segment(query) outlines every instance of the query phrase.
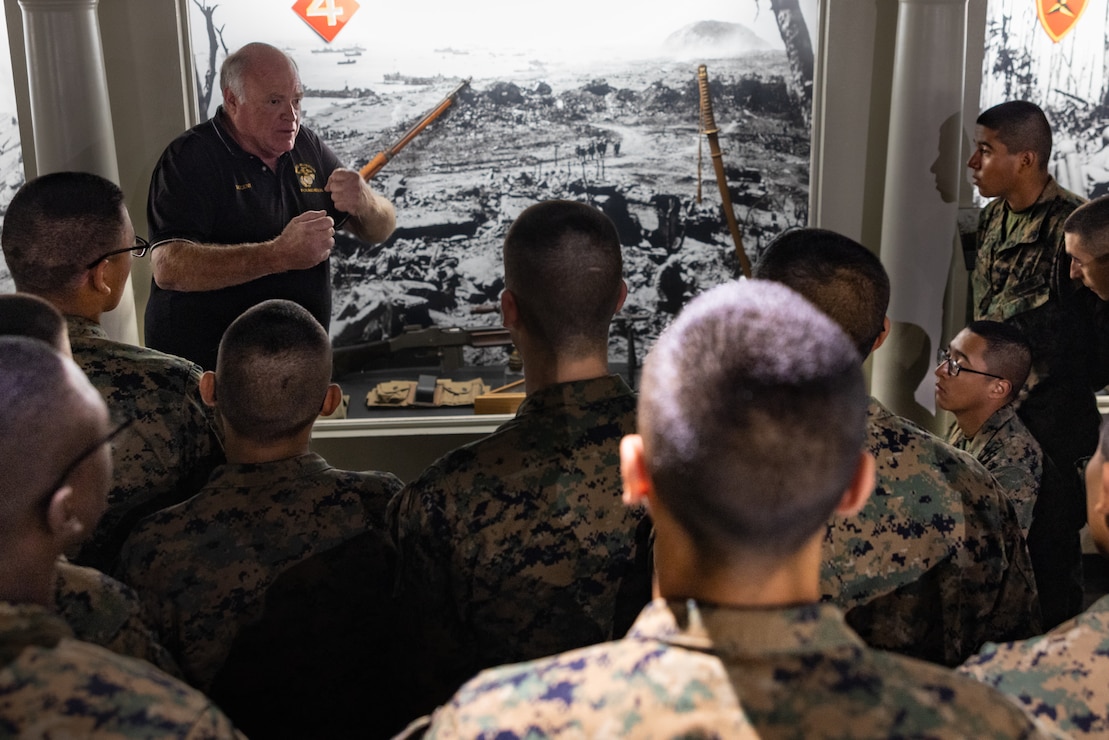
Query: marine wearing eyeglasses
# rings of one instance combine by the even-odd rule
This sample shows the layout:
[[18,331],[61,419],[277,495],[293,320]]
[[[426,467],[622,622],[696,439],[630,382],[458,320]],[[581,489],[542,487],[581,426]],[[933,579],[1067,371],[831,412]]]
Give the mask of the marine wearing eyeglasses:
[[972,454],[989,469],[1013,503],[1026,538],[1031,524],[1042,473],[1042,453],[1039,445],[1018,416],[1013,405],[1030,371],[1031,351],[1019,330],[1001,322],[980,321],[972,323],[954,337],[947,348],[939,351],[935,388],[937,406],[954,414],[955,420],[946,439],[955,446]]
[[227,719],[204,696],[149,665],[74,639],[69,627],[52,612],[56,564],[61,553],[87,535],[106,506],[112,466],[108,443],[119,428],[110,426],[108,407],[78,367],[41,341],[20,337],[0,337],[0,468],[6,473],[0,477],[0,655],[5,656],[0,669],[0,733],[15,737],[150,737],[155,730],[160,736],[228,738],[239,737]]
[[59,172],[32,179],[15,194],[8,208],[0,243],[18,290],[46,299],[65,315],[73,357],[119,418],[136,418],[136,425],[120,434],[111,446],[116,471],[109,497],[109,507],[92,537],[74,555],[77,562],[110,571],[125,536],[139,516],[180,501],[195,493],[224,456],[213,418],[199,396],[200,367],[180,358],[109,339],[100,325],[100,316],[118,304],[134,258],[146,254],[150,245],[136,234],[119,187],[104,178],[89,173]]
[[[1014,510],[988,471],[977,460],[887,409],[876,399],[870,398],[866,444],[877,460],[877,489],[855,519],[835,516],[828,524],[821,584],[823,597],[847,610],[847,621],[871,645],[950,665],[961,663],[984,640],[1035,634],[1038,630],[1038,607],[1028,554]],[[755,277],[784,282],[835,319],[855,341],[860,363],[880,347],[888,333],[889,278],[879,259],[862,245],[842,235],[822,229],[801,229],[787,232],[770,245],[755,268]]]

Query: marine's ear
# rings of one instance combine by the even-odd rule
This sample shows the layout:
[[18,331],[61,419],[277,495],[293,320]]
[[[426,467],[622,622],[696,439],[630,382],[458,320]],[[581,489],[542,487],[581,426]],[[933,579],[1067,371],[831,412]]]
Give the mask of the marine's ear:
[[1038,157],[1034,151],[1030,150],[1026,150],[1019,153],[1018,157],[1018,161],[1021,167],[1032,169],[1038,169]]
[[883,322],[883,329],[875,340],[871,348],[871,353],[875,352],[887,339],[891,330],[891,323],[889,317],[885,315]]
[[61,541],[64,549],[68,549],[70,545],[78,543],[83,539],[85,528],[79,517],[73,511],[75,506],[74,499],[75,494],[73,486],[66,484],[51,493],[48,505],[46,522],[50,534]]
[[209,407],[217,407],[216,374],[212,371],[204,371],[200,377],[199,388],[202,401]]
[[330,383],[327,389],[320,413],[323,416],[329,416],[337,409],[342,402],[342,391],[340,386],[335,383]]
[[835,515],[851,517],[857,514],[869,499],[875,487],[876,462],[874,457],[868,450],[861,450],[859,455],[854,474],[835,509]]
[[102,302],[107,303],[110,299],[112,292],[111,282],[109,278],[108,272],[111,268],[110,260],[104,259],[97,263],[94,267],[90,268],[87,273],[87,284],[92,291],[102,297]]
[[505,288],[501,293],[500,299],[502,320],[502,325],[506,328],[510,329],[518,327],[519,322],[519,310],[515,294],[509,289]]
[[620,444],[620,465],[623,489],[622,499],[625,505],[631,507],[647,506],[653,496],[652,484],[647,470],[642,437],[637,434],[630,434],[623,437]]
[[1012,391],[1012,382],[1006,379],[998,379],[990,384],[988,392],[990,398],[995,399],[1007,399]]
[[621,284],[619,298],[614,313],[620,311],[626,300],[629,291],[628,286],[625,280],[621,279]]

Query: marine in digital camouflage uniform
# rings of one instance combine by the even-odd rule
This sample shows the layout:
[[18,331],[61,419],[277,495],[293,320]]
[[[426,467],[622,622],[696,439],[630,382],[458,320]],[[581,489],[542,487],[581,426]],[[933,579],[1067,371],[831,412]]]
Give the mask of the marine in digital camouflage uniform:
[[[1028,555],[1013,508],[986,469],[971,456],[956,449],[871,398],[868,404],[866,446],[877,462],[877,489],[855,517],[831,517],[823,543],[821,597],[845,609],[847,621],[870,645],[949,665],[957,665],[986,640],[1035,634],[1039,626],[1038,603]],[[876,254],[848,237],[825,229],[803,229],[784,234],[769,246],[755,268],[755,277],[780,282],[797,291],[836,321],[852,340],[861,362],[884,343],[891,327],[887,312],[891,289],[889,276]]]
[[514,417],[488,436],[442,456],[390,504],[389,519],[397,549],[397,597],[415,650],[410,677],[428,712],[483,667],[533,658],[606,640],[624,633],[638,610],[650,600],[649,531],[644,513],[621,505],[619,441],[636,427],[636,396],[623,379],[610,373],[608,359],[609,325],[627,295],[619,234],[611,220],[591,204],[548,200],[526,208],[508,229],[503,248],[505,289],[501,296],[502,319],[523,359],[526,397]]
[[638,431],[620,444],[624,502],[650,507],[655,530],[655,596],[624,639],[480,673],[432,716],[428,738],[621,737],[756,737],[769,738],[895,737],[1040,737],[1035,724],[1000,694],[940,667],[870,648],[848,629],[837,606],[819,603],[822,542],[830,514],[849,517],[865,504],[874,482],[874,458],[863,450],[867,403],[859,355],[847,337],[831,319],[788,288],[760,279],[725,284],[696,297],[661,335],[645,361],[638,410]]
[[1040,446],[1016,413],[1012,405],[1007,404],[994,413],[971,439],[966,436],[957,425],[953,423],[946,440],[955,447],[972,455],[988,469],[1015,507],[1022,530],[1027,537],[1043,473],[1042,453]]
[[649,577],[634,572],[637,553],[636,531],[644,513],[620,505],[619,439],[635,430],[635,395],[618,375],[551,386],[527,396],[514,417],[490,436],[464,446],[440,458],[398,496],[390,508],[398,552],[398,596],[406,613],[419,621],[428,652],[427,663],[438,674],[432,688],[442,698],[483,667],[529,659],[613,638],[619,591],[624,580]]
[[137,421],[113,443],[114,478],[108,508],[92,536],[73,560],[108,571],[113,570],[121,545],[134,524],[145,516],[189,498],[198,491],[216,465],[223,462],[223,451],[214,417],[199,397],[200,367],[183,359],[153,350],[111,340],[99,324],[70,314],[67,318],[73,357],[104,397],[113,415]]
[[[959,669],[965,673],[1006,693],[1030,715],[1059,730],[1068,737],[1109,737],[1109,597],[1102,597],[1080,615],[1059,625],[1044,635],[1020,642],[989,644]],[[1109,556],[1109,471],[1105,468],[1109,451],[1109,422],[1102,422],[1100,443],[1085,470],[1086,506],[1090,537],[1102,556]]]
[[176,677],[181,677],[180,669],[148,624],[149,620],[136,593],[126,585],[94,569],[75,565],[60,558],[57,567],[57,580],[54,605],[57,613],[73,631],[77,639],[99,645],[119,654],[145,660],[165,672]]
[[979,654],[967,661],[959,670],[1009,695],[1031,715],[1073,737],[1104,737],[1109,735],[1109,597],[1102,597],[1082,614],[1056,627],[1046,634],[1025,641],[986,645]]
[[392,598],[394,552],[391,540],[380,528],[356,536],[337,546],[315,554],[282,571],[266,590],[263,609],[257,619],[240,627],[228,655],[206,694],[251,738],[390,738],[421,712],[413,695],[398,678],[398,667],[410,663],[412,648],[398,637],[397,612]]
[[[65,549],[90,531],[106,504],[111,475],[111,457],[107,444],[114,434],[106,404],[77,365],[42,342],[20,337],[0,337],[0,468],[8,473],[0,480],[0,736],[36,738],[104,737],[239,738],[227,719],[205,697],[149,664],[73,639],[73,631],[51,610],[57,600],[59,559]],[[109,613],[101,624],[91,623],[92,630],[113,628]],[[89,608],[99,610],[109,602],[90,602]]]
[[621,737],[638,738],[705,737],[725,738],[924,737],[1026,738],[1043,737],[1032,721],[998,694],[938,666],[869,648],[844,624],[841,612],[830,604],[778,609],[736,609],[689,602],[657,600],[645,609],[626,639],[532,662],[487,670],[466,684],[448,704],[434,713],[427,738]]
[[1078,532],[1082,525],[1082,486],[1074,472],[1075,462],[1091,455],[1096,444],[1099,420],[1093,391],[1109,382],[1109,367],[1096,348],[1105,340],[1098,337],[1092,310],[1098,299],[1069,276],[1070,260],[1064,249],[1063,222],[1085,199],[1064,189],[1046,172],[1051,148],[1051,130],[1041,110],[1026,101],[1008,101],[981,113],[975,129],[976,150],[968,163],[981,194],[995,199],[981,211],[977,233],[978,251],[970,281],[974,319],[1003,321],[1019,328],[1032,348],[1033,371],[1018,403],[1018,413],[1060,475],[1058,485],[1041,486],[1040,506],[1029,534],[1029,545],[1042,577],[1045,624],[1053,625],[1081,610],[1081,555]]
[[66,624],[42,607],[0,602],[0,737],[84,737],[139,738],[164,737],[197,739],[242,738],[225,715],[200,693],[142,661],[121,656],[100,647],[76,640]]
[[830,524],[823,546],[822,597],[846,610],[848,624],[872,646],[951,666],[959,664],[988,640],[1017,639],[1037,634],[1040,625],[1037,594],[1029,556],[1011,503],[979,462],[871,399],[868,413],[867,446],[877,461],[877,488],[865,507],[854,518],[835,517]]
[[133,258],[145,254],[147,246],[137,238],[119,186],[90,172],[55,172],[28,181],[11,200],[0,242],[17,289],[46,299],[66,317],[71,355],[97,388],[118,420],[133,419],[135,423],[113,442],[114,481],[109,498],[109,509],[80,551],[68,553],[74,561],[109,573],[128,530],[140,517],[184,499],[198,491],[211,469],[223,459],[218,434],[196,391],[200,368],[182,359],[110,339],[99,323],[102,314],[115,308],[125,292]]
[[336,470],[317,454],[310,453],[286,460],[257,464],[227,464],[217,469],[203,490],[191,499],[141,520],[123,547],[118,577],[136,589],[189,682],[205,691],[225,660],[240,628],[262,615],[266,590],[281,573],[307,558],[372,529],[384,532],[384,511],[389,498],[402,487],[398,479],[387,473],[359,473]]

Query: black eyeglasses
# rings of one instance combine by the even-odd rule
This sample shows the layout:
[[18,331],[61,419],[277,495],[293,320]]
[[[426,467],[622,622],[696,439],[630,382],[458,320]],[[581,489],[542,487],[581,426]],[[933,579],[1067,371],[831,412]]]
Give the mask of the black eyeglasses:
[[150,248],[149,242],[136,234],[136,244],[130,247],[111,251],[102,255],[88,264],[85,269],[91,269],[97,266],[101,262],[115,255],[130,252],[133,257],[140,258],[144,256]]
[[81,464],[104,445],[109,443],[134,423],[135,419],[131,418],[122,422],[104,437],[91,444],[84,450],[69,464],[65,467],[60,475],[45,493],[41,500],[48,506],[50,499],[56,491],[62,487],[66,481]]
[[981,375],[998,379],[1006,379],[1001,376],[981,371],[975,370],[961,366],[957,360],[951,356],[948,350],[944,349],[940,349],[937,353],[937,365],[946,365],[946,371],[951,377],[958,376],[960,372],[964,372]]

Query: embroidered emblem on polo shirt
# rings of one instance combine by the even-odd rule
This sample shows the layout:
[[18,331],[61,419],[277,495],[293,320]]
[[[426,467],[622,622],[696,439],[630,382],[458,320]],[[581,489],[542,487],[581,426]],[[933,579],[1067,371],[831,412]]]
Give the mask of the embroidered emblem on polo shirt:
[[301,187],[305,189],[311,189],[316,179],[316,171],[312,166],[306,163],[298,163],[295,167],[295,171],[298,176]]

